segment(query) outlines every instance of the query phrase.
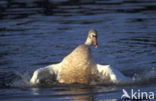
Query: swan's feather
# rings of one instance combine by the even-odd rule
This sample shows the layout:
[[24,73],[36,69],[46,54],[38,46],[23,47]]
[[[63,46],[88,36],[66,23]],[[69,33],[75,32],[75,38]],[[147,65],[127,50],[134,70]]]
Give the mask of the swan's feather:
[[53,80],[56,79],[56,78],[58,74],[60,66],[61,68],[61,63],[56,64],[50,65],[44,68],[40,68],[36,70],[33,74],[32,79],[31,77],[30,83],[33,85],[40,83],[40,81],[48,78],[53,79]]
[[116,83],[126,83],[131,81],[131,78],[124,76],[121,72],[114,68],[109,65],[103,65],[97,64],[97,69],[100,79],[104,81],[107,79],[110,79],[111,82]]

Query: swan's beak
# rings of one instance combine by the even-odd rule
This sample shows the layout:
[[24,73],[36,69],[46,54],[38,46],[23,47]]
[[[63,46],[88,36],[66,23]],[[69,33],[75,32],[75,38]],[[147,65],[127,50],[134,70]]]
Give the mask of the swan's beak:
[[94,48],[97,48],[98,44],[97,41],[97,37],[95,36],[94,35],[93,40]]

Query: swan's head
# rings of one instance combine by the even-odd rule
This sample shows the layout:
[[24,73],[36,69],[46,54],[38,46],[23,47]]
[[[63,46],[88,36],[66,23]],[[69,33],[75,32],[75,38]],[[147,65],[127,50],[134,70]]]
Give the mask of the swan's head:
[[93,30],[93,29],[89,31],[87,40],[86,40],[85,44],[87,45],[91,45],[93,42],[94,48],[97,48],[98,45],[97,40],[97,34],[96,30]]

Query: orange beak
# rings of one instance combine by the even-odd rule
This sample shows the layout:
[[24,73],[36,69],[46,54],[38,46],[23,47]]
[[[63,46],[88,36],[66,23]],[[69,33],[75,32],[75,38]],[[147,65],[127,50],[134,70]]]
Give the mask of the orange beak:
[[98,44],[97,43],[97,38],[98,37],[94,36],[93,39],[94,48],[97,48]]

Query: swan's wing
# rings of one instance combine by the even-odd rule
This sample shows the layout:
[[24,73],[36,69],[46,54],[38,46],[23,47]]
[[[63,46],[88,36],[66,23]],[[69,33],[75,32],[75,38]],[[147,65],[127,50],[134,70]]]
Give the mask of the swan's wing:
[[46,67],[44,68],[48,68],[52,73],[53,71],[56,76],[60,70],[61,64],[62,63],[57,63],[59,64],[53,64]]
[[50,65],[44,68],[40,68],[34,71],[33,75],[30,81],[31,84],[34,85],[40,83],[41,80],[48,78],[54,80],[56,80],[56,78],[60,69],[61,65],[61,63],[56,64]]
[[100,79],[106,80],[104,79],[108,78],[112,81],[110,82],[117,83],[122,83],[129,82],[132,80],[128,77],[124,76],[121,72],[114,68],[109,65],[102,65],[98,64],[96,65],[98,73],[100,77]]

